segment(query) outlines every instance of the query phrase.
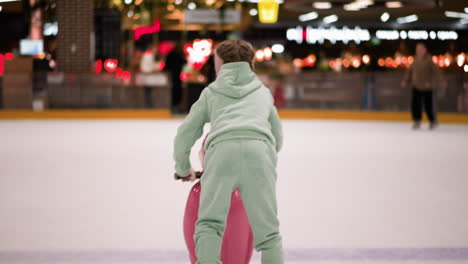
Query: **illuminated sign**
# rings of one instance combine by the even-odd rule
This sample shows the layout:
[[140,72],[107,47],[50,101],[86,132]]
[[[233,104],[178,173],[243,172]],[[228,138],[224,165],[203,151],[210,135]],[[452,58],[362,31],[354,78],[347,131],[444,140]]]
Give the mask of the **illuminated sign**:
[[139,40],[141,36],[147,34],[151,34],[159,32],[161,27],[159,19],[156,19],[153,24],[152,26],[144,27],[139,27],[134,29],[134,40]]
[[399,30],[376,30],[376,38],[383,40],[396,40],[400,39],[421,40],[435,39],[442,40],[458,40],[458,33],[454,31],[438,31],[416,30],[409,30],[407,31],[403,30],[397,31]]
[[235,9],[225,9],[222,15],[220,10],[210,9],[200,9],[190,10],[188,9],[184,11],[184,22],[187,24],[218,24],[222,23],[231,24],[239,24],[241,21],[241,12]]
[[194,44],[186,44],[184,47],[184,51],[186,54],[188,58],[188,63],[193,67],[199,71],[208,60],[212,50],[212,47],[213,43],[211,39],[195,39],[193,43]]
[[23,39],[21,40],[20,41],[20,54],[23,55],[38,55],[42,53],[43,53],[43,40],[37,40]]
[[[297,27],[288,29],[286,33],[286,38],[291,41],[296,41],[299,45],[305,41],[310,44],[314,44],[316,43],[323,44],[325,40],[327,40],[334,44],[339,41],[345,43],[352,41],[358,44],[364,41],[368,41],[371,39],[371,35],[368,29],[362,29],[358,27],[352,28],[347,28],[346,26],[340,29],[335,27],[326,28],[322,27],[315,28],[309,26],[305,28],[298,26]],[[421,40],[435,39],[442,40],[458,40],[458,33],[455,31],[438,31],[416,30],[377,30],[374,37],[381,40],[396,40],[400,39]]]
[[305,40],[307,43],[312,44],[318,43],[322,44],[326,40],[327,40],[333,43],[340,41],[344,43],[348,43],[350,41],[354,41],[355,43],[359,43],[363,41],[369,41],[371,38],[369,30],[356,27],[354,29],[346,27],[344,27],[341,29],[335,27],[327,28],[320,27],[316,28],[312,27],[308,27],[304,30],[301,26],[297,26],[299,27],[288,29],[287,32],[287,39],[292,41],[293,40],[300,44]]

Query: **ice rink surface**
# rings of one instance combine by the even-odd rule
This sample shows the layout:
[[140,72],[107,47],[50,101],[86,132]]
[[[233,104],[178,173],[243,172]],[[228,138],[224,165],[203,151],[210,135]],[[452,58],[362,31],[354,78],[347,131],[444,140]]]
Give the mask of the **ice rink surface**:
[[[402,263],[409,264],[436,263],[453,264],[468,263],[468,126],[444,125],[430,132],[425,125],[420,131],[411,131],[409,123],[314,121],[288,121],[283,121],[285,138],[284,150],[279,154],[278,199],[282,233],[288,264],[318,263],[322,264],[353,263]],[[182,219],[187,196],[192,184],[173,181],[172,142],[181,119],[164,121],[0,121],[0,263],[36,263],[53,264],[78,263],[93,264],[116,263],[142,264],[151,263],[188,263],[182,231]],[[200,168],[195,150],[191,157],[195,168]],[[252,263],[260,263],[256,254]]]

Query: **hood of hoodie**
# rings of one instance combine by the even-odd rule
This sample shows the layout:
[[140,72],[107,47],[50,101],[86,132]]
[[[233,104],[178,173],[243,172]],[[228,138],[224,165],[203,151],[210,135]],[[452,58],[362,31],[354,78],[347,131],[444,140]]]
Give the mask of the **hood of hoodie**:
[[250,65],[246,62],[233,62],[231,63],[227,63],[222,65],[217,77],[215,81],[209,85],[209,88],[214,91],[222,94],[228,97],[235,98],[242,98],[263,86],[262,83],[257,77],[250,67]]

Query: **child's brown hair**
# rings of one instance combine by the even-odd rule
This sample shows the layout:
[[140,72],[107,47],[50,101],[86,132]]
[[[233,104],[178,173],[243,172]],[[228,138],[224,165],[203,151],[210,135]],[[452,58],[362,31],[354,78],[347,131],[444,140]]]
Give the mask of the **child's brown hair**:
[[248,62],[252,70],[254,69],[254,60],[253,62],[255,51],[251,44],[243,40],[226,40],[219,44],[215,51],[218,57],[222,59],[224,63],[237,62],[243,61]]

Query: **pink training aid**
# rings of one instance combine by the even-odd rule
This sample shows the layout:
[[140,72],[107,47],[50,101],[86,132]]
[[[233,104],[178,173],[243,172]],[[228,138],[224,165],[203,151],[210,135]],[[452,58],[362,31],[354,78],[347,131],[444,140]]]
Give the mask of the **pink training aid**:
[[[249,263],[253,253],[253,235],[246,212],[245,208],[243,204],[239,190],[235,189],[231,197],[231,204],[227,219],[225,231],[223,238],[221,254],[221,260],[223,264],[247,264]],[[201,187],[200,182],[198,182],[191,189],[186,206],[184,217],[184,233],[185,241],[189,251],[190,259],[192,264],[196,263],[197,259],[195,251],[195,244],[194,239],[195,227],[198,216]],[[205,152],[204,147],[207,135],[204,140],[202,149],[200,152],[200,158],[203,165],[204,156]]]
[[[222,264],[249,264],[253,251],[253,236],[246,212],[238,189],[235,189],[231,198],[231,206],[228,215],[225,232],[223,238],[221,257]],[[195,231],[195,225],[198,218],[198,213],[201,188],[200,182],[197,182],[192,188],[189,195],[184,216],[184,233],[185,241],[189,251],[190,259],[192,264],[195,264],[197,260],[195,250],[195,243],[193,238]]]

